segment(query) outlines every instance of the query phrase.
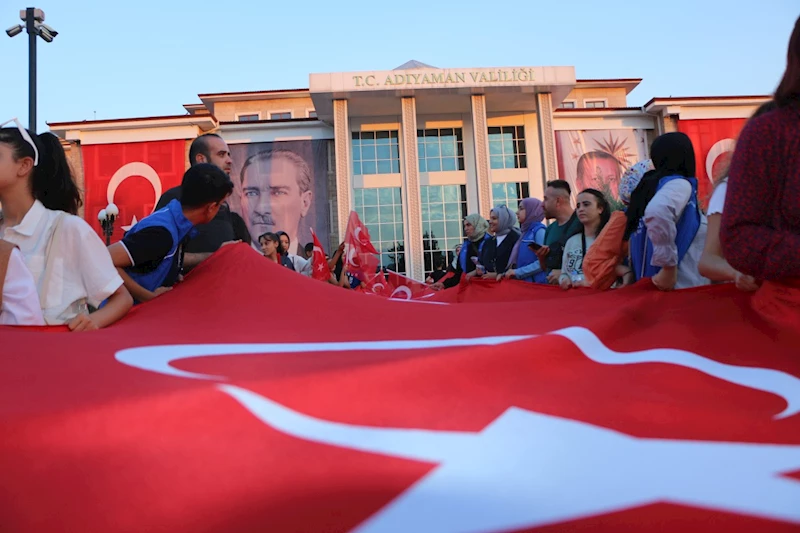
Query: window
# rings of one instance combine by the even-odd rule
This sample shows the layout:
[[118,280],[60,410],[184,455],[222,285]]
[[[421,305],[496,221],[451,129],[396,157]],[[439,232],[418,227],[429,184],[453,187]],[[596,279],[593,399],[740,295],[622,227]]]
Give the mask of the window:
[[384,174],[400,173],[399,157],[398,130],[390,131],[362,132],[353,132],[352,136],[353,142],[353,175]]
[[419,167],[419,172],[432,172],[464,170],[464,160],[462,128],[445,128],[443,129],[426,129],[417,131]]
[[397,130],[390,131],[360,132],[352,132],[352,147],[353,175],[396,174],[400,172],[398,134]]
[[606,106],[606,102],[602,100],[586,100],[583,105],[587,108],[605,108]]
[[574,101],[564,101],[560,104],[559,108],[569,109],[575,109],[576,107],[576,102]]
[[316,111],[314,110],[309,110],[308,113],[308,118],[317,118],[318,116]]
[[270,113],[270,120],[280,120],[291,119],[292,117],[292,113],[290,112],[273,112],[275,113]]
[[260,120],[260,115],[257,113],[253,114],[246,114],[238,115],[238,121],[243,122],[252,121],[256,121]]
[[452,252],[455,246],[463,241],[463,220],[467,215],[466,185],[446,185],[442,186],[421,186],[421,202],[424,260],[426,276],[435,269],[437,260],[445,260],[445,266],[453,259]]
[[489,143],[490,165],[490,169],[527,168],[525,140],[523,126],[504,126],[502,127],[488,127],[488,133]]
[[401,188],[371,188],[354,190],[354,207],[360,218],[367,227],[373,245],[380,253],[380,264],[386,270],[392,270],[402,274],[406,273],[405,260],[403,214]]
[[[517,211],[519,202],[521,199],[529,197],[529,182],[509,182],[507,183],[492,183],[492,190],[493,206],[505,205],[515,212]],[[520,225],[516,221],[515,226]]]

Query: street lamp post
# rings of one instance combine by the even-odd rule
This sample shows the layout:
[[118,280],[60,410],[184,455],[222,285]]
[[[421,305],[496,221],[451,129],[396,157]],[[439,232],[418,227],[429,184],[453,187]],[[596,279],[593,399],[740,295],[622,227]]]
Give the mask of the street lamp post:
[[59,32],[44,24],[45,16],[44,11],[40,9],[30,7],[20,11],[20,19],[25,22],[25,26],[19,24],[6,30],[9,37],[13,37],[19,34],[24,30],[28,32],[29,54],[29,120],[28,129],[32,132],[36,133],[37,107],[37,65],[36,37],[38,36],[47,42],[52,42]]
[[114,223],[119,213],[118,207],[113,203],[109,203],[106,208],[99,211],[98,216],[105,238],[107,247],[111,244],[111,239],[114,229]]

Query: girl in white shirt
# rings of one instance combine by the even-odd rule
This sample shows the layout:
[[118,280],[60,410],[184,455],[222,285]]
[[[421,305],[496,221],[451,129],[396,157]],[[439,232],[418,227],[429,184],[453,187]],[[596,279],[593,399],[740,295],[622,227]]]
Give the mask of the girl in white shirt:
[[[18,247],[35,281],[45,323],[49,325],[68,325],[71,331],[83,331],[105,327],[120,319],[132,306],[132,298],[125,288],[104,244],[95,231],[82,219],[76,215],[81,199],[58,138],[48,132],[37,136],[24,130],[15,119],[16,127],[0,128],[0,203],[3,209],[0,219],[0,237]],[[101,309],[89,314],[87,306],[99,307],[104,300],[108,300]]]
[[586,252],[607,223],[611,216],[610,204],[602,192],[595,189],[586,189],[577,195],[577,204],[576,215],[582,226],[581,231],[568,239],[564,247],[562,262],[562,272],[559,278],[559,285],[565,290],[572,287],[589,286],[590,284],[585,281],[582,263]]
[[708,206],[707,215],[708,225],[704,249],[698,265],[698,273],[714,282],[734,282],[737,288],[741,290],[751,292],[758,289],[758,285],[752,276],[745,275],[733,268],[723,256],[719,236],[721,222],[727,187],[727,176],[715,186]]
[[27,267],[19,250],[12,244],[0,239],[0,288],[0,325],[33,326],[40,326],[45,324],[40,307],[34,279]]

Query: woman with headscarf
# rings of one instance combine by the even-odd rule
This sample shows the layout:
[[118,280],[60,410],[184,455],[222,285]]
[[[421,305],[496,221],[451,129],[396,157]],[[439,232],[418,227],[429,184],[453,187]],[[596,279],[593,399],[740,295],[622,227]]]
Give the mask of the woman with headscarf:
[[464,242],[455,260],[455,271],[453,276],[441,282],[435,283],[431,285],[431,289],[438,290],[445,288],[450,288],[458,285],[463,275],[473,275],[476,270],[476,263],[471,258],[476,258],[479,263],[487,243],[492,238],[487,232],[489,225],[487,222],[480,214],[475,213],[469,215],[465,218],[463,223],[465,238]]
[[519,230],[514,227],[516,216],[507,206],[503,205],[493,208],[490,213],[489,230],[494,235],[485,247],[481,263],[487,272],[481,277],[485,279],[496,279],[499,275],[504,275],[510,264],[511,253],[520,237]]
[[514,246],[509,261],[511,268],[506,271],[505,278],[510,279],[514,278],[533,283],[547,283],[547,274],[541,267],[535,252],[535,247],[544,245],[544,238],[546,227],[543,222],[544,212],[542,201],[534,198],[526,198],[520,202],[517,214],[517,219],[520,223],[521,237]]
[[661,290],[670,290],[709,284],[709,280],[699,274],[698,265],[703,250],[707,229],[706,217],[701,211],[698,203],[695,155],[691,141],[685,133],[671,132],[660,136],[653,141],[650,151],[655,171],[645,176],[633,192],[627,214],[626,240],[628,239],[633,272],[636,279],[651,278],[655,286]]

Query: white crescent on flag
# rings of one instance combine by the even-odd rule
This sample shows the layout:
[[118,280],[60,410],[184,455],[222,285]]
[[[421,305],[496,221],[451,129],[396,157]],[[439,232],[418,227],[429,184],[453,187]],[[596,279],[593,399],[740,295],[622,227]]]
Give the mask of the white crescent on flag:
[[726,138],[715,143],[711,148],[706,158],[706,171],[708,179],[713,182],[713,166],[718,157],[727,152],[733,152],[735,148],[735,140],[730,138]]
[[146,179],[152,186],[154,190],[154,209],[162,193],[162,184],[158,173],[148,164],[141,162],[132,162],[124,165],[116,171],[110,180],[107,189],[107,202],[113,203],[116,190],[125,180],[133,176],[140,176]]
[[[390,298],[394,298],[401,299],[411,300],[412,297],[412,293],[410,288],[406,286],[400,286],[395,289],[390,296]],[[397,295],[405,295],[405,297],[401,296]]]

